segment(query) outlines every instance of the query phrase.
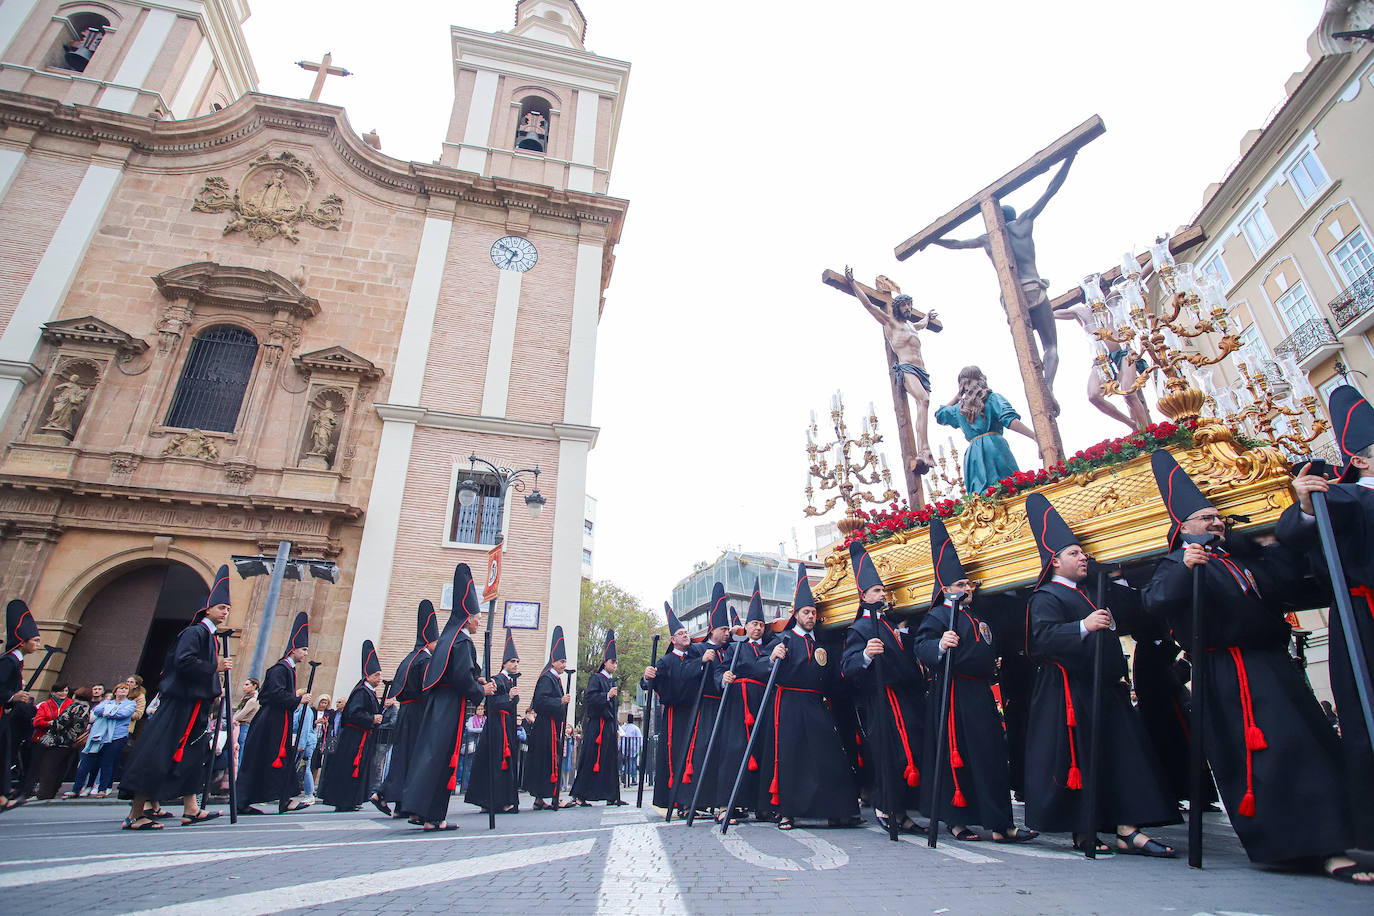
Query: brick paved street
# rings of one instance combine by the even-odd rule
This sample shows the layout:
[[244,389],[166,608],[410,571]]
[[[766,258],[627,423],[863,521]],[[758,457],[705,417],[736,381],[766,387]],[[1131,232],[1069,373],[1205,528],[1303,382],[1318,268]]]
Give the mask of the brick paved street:
[[[494,833],[487,833],[485,817],[454,801],[460,832],[431,837],[370,810],[344,815],[322,807],[294,816],[266,816],[138,834],[118,830],[123,808],[94,801],[28,805],[0,819],[0,890],[8,913],[89,913],[230,914],[411,912],[631,914],[898,912],[911,914],[1154,913],[1280,914],[1372,912],[1374,891],[1307,876],[1269,873],[1251,867],[1221,815],[1209,815],[1208,868],[1195,873],[1181,860],[1163,861],[1117,856],[1090,863],[1069,850],[1066,838],[1050,837],[1021,847],[942,840],[937,850],[928,849],[922,836],[893,844],[878,829],[800,829],[785,835],[769,825],[743,825],[724,839],[706,824],[665,826],[652,809],[600,807],[502,816]],[[1183,848],[1183,827],[1158,832],[1167,842]],[[748,886],[748,907],[739,897]]]

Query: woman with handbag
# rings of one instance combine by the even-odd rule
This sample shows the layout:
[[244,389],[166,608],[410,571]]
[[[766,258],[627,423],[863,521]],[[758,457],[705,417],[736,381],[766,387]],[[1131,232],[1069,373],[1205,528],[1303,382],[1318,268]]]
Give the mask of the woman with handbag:
[[[86,686],[76,689],[70,704],[55,718],[40,742],[45,749],[42,760],[43,770],[39,775],[38,798],[54,798],[70,766],[72,755],[84,747],[89,731],[90,704],[93,696],[91,688]],[[75,797],[75,793],[69,792],[62,797],[67,798]]]

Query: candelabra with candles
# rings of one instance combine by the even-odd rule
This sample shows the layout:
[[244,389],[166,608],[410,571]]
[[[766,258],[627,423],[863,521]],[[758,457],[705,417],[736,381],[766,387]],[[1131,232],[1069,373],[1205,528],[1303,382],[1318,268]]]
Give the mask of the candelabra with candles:
[[1264,358],[1249,347],[1241,347],[1240,358],[1235,361],[1241,379],[1230,386],[1214,387],[1211,370],[1199,370],[1196,374],[1201,387],[1215,413],[1229,424],[1250,435],[1270,441],[1292,456],[1308,455],[1312,443],[1331,427],[1328,421],[1320,415],[1317,395],[1292,353],[1281,354],[1273,361],[1274,371],[1266,371]]
[[953,439],[948,438],[949,450],[947,455],[944,445],[939,446],[936,466],[929,471],[927,476],[931,502],[936,502],[946,499],[962,499],[967,493],[958,449]]
[[[822,445],[816,440],[819,434],[816,413],[812,411],[806,433],[809,468],[805,491],[807,499],[806,516],[822,516],[843,502],[846,514],[836,525],[845,537],[862,526],[857,513],[863,502],[879,504],[899,499],[899,494],[891,487],[891,476],[885,456],[875,452],[875,446],[883,440],[877,429],[878,422],[872,402],[863,420],[860,436],[856,439],[849,438],[844,416],[843,396],[838,391],[832,397],[830,417],[835,439]],[[839,490],[819,510],[813,505],[817,487],[820,491]],[[887,489],[878,497],[856,485],[872,487],[880,484]],[[813,479],[819,483],[813,487]]]
[[[1095,364],[1106,395],[1130,395],[1143,389],[1153,378],[1161,392],[1156,406],[1173,422],[1193,420],[1203,423],[1202,438],[1229,439],[1229,431],[1214,420],[1200,416],[1207,396],[1192,383],[1195,371],[1218,363],[1241,346],[1220,283],[1209,273],[1195,275],[1192,264],[1176,264],[1165,239],[1159,241],[1151,248],[1151,264],[1164,304],[1157,315],[1148,306],[1142,272],[1135,255],[1127,253],[1122,259],[1122,278],[1113,285],[1109,296],[1103,294],[1100,275],[1088,275],[1080,285],[1094,321],[1098,348]],[[1144,360],[1147,366],[1123,389],[1108,368],[1110,350],[1118,348],[1127,350],[1123,363]],[[1211,357],[1197,350],[1185,348],[1183,341],[1219,332],[1216,355]]]

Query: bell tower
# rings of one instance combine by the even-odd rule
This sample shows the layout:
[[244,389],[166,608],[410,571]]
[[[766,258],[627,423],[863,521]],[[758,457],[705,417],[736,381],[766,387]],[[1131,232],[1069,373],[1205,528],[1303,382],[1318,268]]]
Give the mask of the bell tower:
[[607,194],[630,65],[585,50],[586,20],[576,0],[520,0],[515,7],[515,26],[508,32],[485,33],[454,26],[451,33],[454,60],[455,102],[441,163],[489,177],[516,179],[561,189]]

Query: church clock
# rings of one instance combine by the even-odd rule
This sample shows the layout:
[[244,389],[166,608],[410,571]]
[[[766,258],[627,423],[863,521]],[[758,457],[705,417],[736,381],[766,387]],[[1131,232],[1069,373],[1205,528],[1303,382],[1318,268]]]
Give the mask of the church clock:
[[523,272],[528,271],[536,265],[538,258],[538,253],[534,244],[527,239],[516,236],[507,236],[496,240],[491,249],[491,260],[498,268]]

